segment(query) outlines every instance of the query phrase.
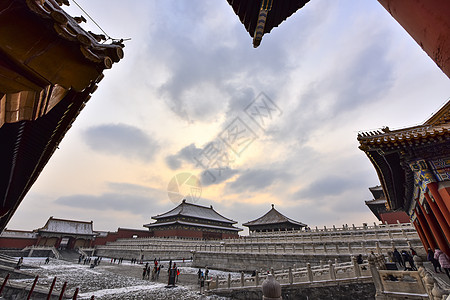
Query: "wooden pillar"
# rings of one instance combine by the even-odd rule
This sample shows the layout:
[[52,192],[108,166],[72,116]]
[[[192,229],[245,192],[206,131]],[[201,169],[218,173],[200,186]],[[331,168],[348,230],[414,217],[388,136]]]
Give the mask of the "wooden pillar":
[[422,229],[418,223],[417,220],[415,220],[412,222],[417,232],[422,243],[424,247],[425,251],[428,251],[428,248],[431,248]]
[[443,217],[446,220],[447,230],[450,225],[450,202],[449,200],[447,204],[445,202],[438,190],[438,186],[437,182],[432,182],[427,184],[427,188],[429,189],[430,195],[427,193],[425,193],[428,202],[432,202],[435,207],[432,212],[436,215],[434,211],[435,209],[440,210],[441,213]]
[[430,248],[434,251],[436,248],[436,244],[435,239],[434,239],[429,227],[422,213],[422,211],[418,211],[420,210],[416,208],[415,211],[417,218],[419,227],[421,228],[427,241]]
[[378,0],[397,22],[402,26],[448,77],[450,77],[450,38],[448,34],[450,31],[450,23],[448,19],[450,15],[450,1],[446,0],[417,0],[413,1],[395,0]]
[[418,202],[419,207],[420,207],[427,222],[430,227],[432,233],[439,247],[442,251],[448,255],[449,255],[450,251],[448,244],[442,232],[439,227],[439,225],[432,213],[433,212],[427,212],[423,206]]
[[436,202],[434,202],[428,194],[429,193],[425,193],[425,198],[435,217],[447,240],[450,241],[450,229],[448,221],[444,217],[445,214],[449,215],[449,211],[444,212],[443,210],[442,213],[440,209],[437,205]]
[[450,210],[450,181],[446,181],[442,182],[439,182],[438,187],[438,192],[443,200],[448,210]]

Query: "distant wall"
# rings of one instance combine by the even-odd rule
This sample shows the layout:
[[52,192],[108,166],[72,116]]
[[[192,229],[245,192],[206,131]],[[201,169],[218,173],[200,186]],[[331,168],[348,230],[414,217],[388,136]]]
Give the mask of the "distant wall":
[[133,238],[133,236],[137,236],[139,238],[148,237],[152,237],[154,233],[152,233],[147,230],[128,229],[124,228],[117,228],[119,229],[115,232],[108,232],[106,236],[104,237],[96,237],[93,243],[93,246],[100,245],[106,245],[106,243],[116,241],[117,239],[128,238]]
[[381,213],[380,216],[382,222],[385,223],[387,222],[389,224],[397,224],[397,222],[404,223],[408,223],[410,222],[410,218],[409,217],[405,212],[401,211],[396,211],[398,212],[391,212]]
[[178,259],[190,259],[193,254],[188,251],[158,251],[146,250],[142,251],[133,249],[125,250],[103,249],[98,249],[95,251],[95,255],[104,257],[117,258],[123,258],[129,260],[133,258],[140,259],[143,254],[144,256],[144,260],[152,260],[155,258],[163,260]]
[[18,249],[22,249],[28,246],[36,245],[37,241],[37,238],[22,238],[4,237],[0,237],[0,248]]

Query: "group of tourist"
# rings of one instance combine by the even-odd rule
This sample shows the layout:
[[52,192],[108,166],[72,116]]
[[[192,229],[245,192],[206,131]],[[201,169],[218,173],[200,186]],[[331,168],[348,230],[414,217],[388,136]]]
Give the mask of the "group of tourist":
[[430,261],[433,265],[434,269],[436,273],[441,273],[443,268],[447,276],[450,278],[450,259],[448,255],[438,248],[436,248],[434,252],[429,248],[428,247],[427,260]]
[[200,287],[200,294],[203,294],[204,292],[205,279],[206,280],[208,280],[209,270],[206,266],[205,271],[204,273],[200,267],[197,273],[198,275],[198,283]]
[[147,262],[143,268],[142,279],[145,280],[145,279],[154,281],[158,281],[160,273],[161,268],[163,268],[163,264],[162,266],[155,258],[153,262],[153,267]]
[[418,254],[416,252],[413,248],[410,248],[410,251],[404,250],[401,251],[401,254],[395,247],[392,253],[392,258],[391,258],[393,262],[404,268],[404,270],[414,271],[418,269],[416,268],[413,257]]

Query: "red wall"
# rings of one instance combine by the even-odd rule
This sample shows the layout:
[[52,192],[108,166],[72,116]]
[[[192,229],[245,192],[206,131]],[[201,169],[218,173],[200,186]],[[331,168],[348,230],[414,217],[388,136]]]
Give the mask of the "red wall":
[[401,222],[399,223],[410,223],[410,219],[408,215],[404,212],[403,211],[400,211],[396,212],[389,212],[380,214],[380,217],[383,223],[387,222],[389,224],[397,224],[397,220]]
[[17,238],[1,237],[0,240],[0,248],[4,248],[21,249],[26,248],[24,247],[35,245],[37,242],[37,238]]
[[118,228],[119,229],[115,232],[108,232],[108,233],[106,237],[96,237],[93,243],[93,246],[98,245],[104,245],[108,242],[113,242],[117,240],[118,239],[127,238],[131,238],[135,235],[139,238],[148,237],[152,237],[154,233],[147,231],[149,230],[138,230],[134,229]]

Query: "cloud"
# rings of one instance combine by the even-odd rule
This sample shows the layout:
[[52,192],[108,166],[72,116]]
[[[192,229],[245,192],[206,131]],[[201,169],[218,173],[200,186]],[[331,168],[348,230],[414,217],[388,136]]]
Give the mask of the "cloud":
[[92,150],[108,154],[121,156],[127,158],[132,158],[141,160],[147,162],[152,160],[159,147],[156,141],[139,128],[124,124],[105,124],[88,128],[83,134],[84,141]]
[[240,176],[233,181],[226,184],[226,190],[233,193],[256,192],[261,192],[269,187],[277,181],[285,179],[289,177],[288,174],[282,171],[270,169],[250,169],[240,172]]
[[201,148],[197,148],[194,142],[178,151],[176,154],[167,156],[165,160],[166,164],[170,169],[175,170],[176,170],[182,167],[183,162],[186,162],[192,164],[194,163],[194,159],[202,150]]
[[225,167],[221,168],[212,168],[204,170],[201,174],[201,182],[203,186],[207,186],[221,184],[221,183],[226,181],[231,178],[236,174],[238,173],[238,171],[230,168],[231,167]]
[[110,210],[119,212],[124,211],[138,215],[147,216],[161,212],[156,208],[162,205],[160,200],[167,199],[167,193],[168,192],[152,188],[134,184],[111,182],[113,183],[108,183],[109,191],[106,192],[99,195],[81,194],[77,194],[59,197],[54,203],[74,208],[80,208],[88,210],[102,211],[106,211]]
[[[362,177],[358,176],[352,173],[349,177],[331,175],[318,178],[306,187],[299,190],[294,194],[294,198],[299,199],[317,199],[318,201],[322,200],[326,197],[330,196],[337,197],[345,193],[345,192],[352,191],[361,187],[371,185]],[[357,200],[362,202],[362,199]]]

